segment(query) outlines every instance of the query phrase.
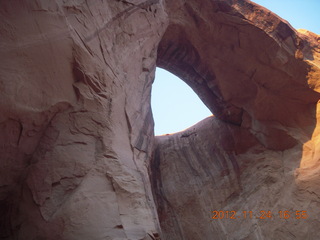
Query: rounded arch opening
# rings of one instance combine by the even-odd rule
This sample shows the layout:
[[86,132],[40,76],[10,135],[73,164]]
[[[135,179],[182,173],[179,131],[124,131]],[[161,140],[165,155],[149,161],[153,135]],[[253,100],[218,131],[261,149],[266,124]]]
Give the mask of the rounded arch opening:
[[181,131],[190,127],[212,114],[208,108],[204,104],[195,92],[182,80],[173,74],[161,68],[156,68],[155,80],[152,89],[152,95],[151,102],[154,120],[155,122],[155,135],[160,135],[169,134]]

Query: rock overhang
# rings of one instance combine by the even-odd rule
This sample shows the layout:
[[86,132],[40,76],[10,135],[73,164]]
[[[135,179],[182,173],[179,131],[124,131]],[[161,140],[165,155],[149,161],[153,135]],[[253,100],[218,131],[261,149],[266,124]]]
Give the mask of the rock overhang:
[[[250,128],[257,133],[257,137],[267,146],[278,150],[293,147],[297,139],[284,133],[282,126],[294,127],[300,124],[311,125],[314,119],[307,119],[298,112],[312,111],[320,96],[317,89],[308,84],[309,63],[303,60],[303,56],[310,56],[310,47],[315,41],[308,42],[287,22],[263,7],[250,2],[240,1],[214,1],[204,2],[192,2],[166,3],[175,10],[168,10],[169,24],[159,44],[158,49],[157,65],[175,74],[185,81],[198,95],[216,117],[224,121],[233,124]],[[273,138],[281,139],[278,143],[273,144],[265,138],[269,134]],[[215,10],[208,12],[201,10],[210,5]]]
[[[189,225],[181,225],[178,220],[165,222],[171,215],[160,215],[163,235],[168,238],[183,239],[183,231],[209,239],[214,235],[224,237],[223,228],[216,224],[205,224],[198,219],[208,219],[202,214],[207,205],[237,207],[242,199],[259,199],[259,207],[278,206],[285,202],[287,207],[312,209],[318,202],[319,111],[315,109],[319,96],[319,36],[311,33],[298,33],[284,21],[269,11],[248,1],[233,0],[219,1],[129,1],[74,2],[48,1],[40,2],[27,1],[16,6],[14,1],[1,2],[0,16],[4,23],[0,28],[4,34],[1,40],[1,87],[7,91],[1,97],[1,179],[1,223],[1,237],[22,239],[29,238],[60,239],[116,238],[143,239],[157,238],[161,230],[153,202],[173,200],[173,204],[160,206],[171,214],[182,213],[181,223],[195,215],[196,228]],[[156,63],[181,77],[195,90],[205,103],[223,122],[212,118],[196,126],[201,134],[189,134],[188,130],[180,135],[168,136],[169,144],[160,145],[153,135],[153,126],[150,105],[150,91]],[[261,226],[262,234],[267,236],[271,228],[276,239],[291,236],[288,228],[301,238],[317,235],[309,228],[319,223],[312,217],[307,221],[298,223],[301,228],[276,222],[278,229]],[[231,233],[243,236],[254,239],[252,226],[247,220],[241,229],[236,223],[227,226]],[[175,189],[180,195],[163,196]],[[151,181],[156,192],[161,187],[154,198],[151,192]],[[159,154],[156,163],[151,160],[156,150]],[[156,170],[150,176],[149,169],[156,166]],[[199,211],[193,212],[190,205],[198,207]],[[221,141],[217,141],[211,132],[215,133]],[[256,206],[250,200],[248,207]]]

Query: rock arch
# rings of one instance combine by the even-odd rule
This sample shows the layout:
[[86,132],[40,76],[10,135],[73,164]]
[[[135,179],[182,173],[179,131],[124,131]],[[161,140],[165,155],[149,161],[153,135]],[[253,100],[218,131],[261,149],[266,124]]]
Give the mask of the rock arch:
[[[296,230],[292,221],[285,226],[279,220],[278,211],[285,206],[291,208],[300,208],[289,198],[303,198],[307,196],[306,192],[299,194],[303,186],[316,184],[316,181],[302,184],[297,175],[305,167],[301,162],[306,161],[303,144],[310,146],[305,140],[316,137],[316,104],[319,99],[319,89],[309,82],[318,81],[309,75],[314,58],[311,54],[310,41],[311,35],[307,36],[297,32],[286,22],[267,10],[250,2],[238,1],[187,1],[169,5],[169,25],[159,45],[157,64],[184,79],[195,91],[216,116],[205,120],[184,132],[168,136],[156,137],[156,150],[152,166],[154,193],[158,209],[159,218],[165,239],[210,239],[214,235],[217,239],[238,238],[258,239],[257,234],[271,238],[287,237],[284,227],[295,235],[304,236],[307,232]],[[243,209],[250,209],[258,218],[264,209],[273,209],[273,223],[263,224],[257,223],[257,229],[252,230],[251,224],[243,216]],[[237,220],[225,219],[210,219],[211,210],[224,211],[235,211]],[[310,163],[315,167],[317,159],[313,158]],[[288,152],[283,155],[279,154],[279,150]],[[302,135],[298,133],[299,129],[304,129]],[[316,238],[317,233],[313,233],[312,238]],[[249,152],[255,149],[259,153]],[[286,193],[285,188],[292,189]],[[239,225],[246,226],[239,229]],[[273,155],[270,160],[269,154]]]
[[[286,137],[284,132],[280,130],[271,130],[266,124],[257,122],[270,121],[278,122],[283,125],[294,127],[299,122],[306,122],[305,114],[299,114],[306,109],[306,104],[314,105],[320,96],[307,85],[309,64],[303,61],[298,56],[305,48],[303,41],[290,25],[264,9],[266,13],[262,15],[263,9],[251,3],[233,4],[222,2],[200,1],[202,2],[186,2],[169,13],[170,23],[159,46],[157,64],[175,73],[187,82],[198,94],[204,102],[219,119],[233,124],[240,125],[249,118],[254,120],[250,128],[261,133],[261,141],[265,130],[266,132],[284,137],[277,142],[267,143],[268,147],[285,148],[295,143],[290,137]],[[264,18],[262,22],[249,22],[253,19]],[[205,6],[211,6],[210,11],[204,11]],[[281,146],[285,141],[288,146]],[[258,125],[265,125],[261,129]]]
[[[318,159],[319,155],[316,105],[319,98],[319,36],[309,32],[298,33],[287,23],[267,10],[248,1],[227,0],[223,1],[193,1],[121,0],[117,1],[77,1],[73,2],[47,1],[25,1],[18,5],[15,1],[2,1],[0,11],[1,23],[1,85],[0,118],[1,166],[0,183],[1,237],[7,239],[88,239],[92,238],[157,239],[162,232],[164,238],[209,239],[214,235],[220,238],[239,236],[255,239],[272,231],[275,238],[289,238],[291,233],[301,238],[308,236],[316,238],[318,233],[310,231],[319,223],[315,216],[297,223],[301,228],[285,226],[279,219],[272,224],[263,226],[247,221],[228,223],[209,222],[210,214],[208,207],[239,209],[245,199],[247,210],[264,210],[258,207],[298,208],[308,211],[319,203]],[[220,120],[210,118],[181,134],[155,139],[153,135],[153,123],[150,105],[150,92],[156,64],[174,73],[186,81]],[[172,179],[174,168],[178,178]],[[212,131],[219,139],[218,143],[213,137]],[[244,226],[239,233],[239,223]],[[309,204],[300,204],[307,199]],[[191,185],[184,185],[191,179]],[[256,171],[262,174],[255,177]],[[253,205],[258,198],[259,204]]]

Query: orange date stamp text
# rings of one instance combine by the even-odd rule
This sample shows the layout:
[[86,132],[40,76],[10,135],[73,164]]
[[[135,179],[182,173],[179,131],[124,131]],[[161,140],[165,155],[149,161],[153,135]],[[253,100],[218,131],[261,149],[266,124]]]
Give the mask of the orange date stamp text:
[[292,218],[293,219],[307,219],[308,217],[307,211],[299,210],[295,210],[291,211],[287,210],[282,210],[274,212],[269,210],[264,210],[253,212],[255,211],[239,211],[215,210],[216,211],[212,211],[212,215],[211,218],[214,219],[267,219],[288,219]]

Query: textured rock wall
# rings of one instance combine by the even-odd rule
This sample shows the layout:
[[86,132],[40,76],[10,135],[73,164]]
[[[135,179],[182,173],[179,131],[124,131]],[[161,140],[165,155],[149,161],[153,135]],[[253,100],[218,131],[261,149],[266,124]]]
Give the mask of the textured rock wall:
[[147,170],[153,146],[153,123],[150,105],[150,96],[151,86],[154,76],[157,45],[165,29],[167,20],[162,5],[157,1],[1,1],[0,13],[1,21],[1,61],[0,140],[1,172],[0,176],[1,204],[1,239],[151,239],[159,234],[159,228]]
[[[316,229],[320,226],[319,213],[320,192],[319,163],[319,82],[320,78],[319,51],[320,37],[307,31],[297,32],[286,22],[267,10],[246,1],[189,1],[170,4],[169,11],[170,22],[158,50],[158,64],[184,79],[195,91],[216,116],[207,119],[183,132],[165,136],[156,137],[155,155],[152,166],[154,193],[164,239],[320,239],[320,233]],[[212,219],[215,211],[236,211],[235,219],[230,219],[232,212],[219,219]],[[308,215],[308,219],[296,219],[296,210],[304,210]],[[272,211],[272,218],[261,219],[263,211]],[[289,211],[290,217],[286,219],[280,218],[279,211]],[[243,211],[252,211],[253,216],[244,216]]]
[[[319,215],[319,169],[310,170],[301,166],[302,150],[303,145],[299,144],[292,148],[282,151],[276,151],[268,149],[261,145],[249,131],[240,127],[223,123],[212,116],[183,132],[165,136],[156,137],[156,148],[153,166],[155,197],[158,208],[158,213],[164,239],[234,239],[319,239],[320,233],[316,229],[320,226]],[[296,219],[296,210],[304,210],[308,215],[308,219]],[[224,211],[225,215],[218,219],[212,219],[215,214],[211,211]],[[279,211],[289,211],[291,216],[287,219],[280,218]],[[262,211],[271,211],[272,218],[266,217]],[[248,212],[252,210],[252,216]]]
[[[142,0],[83,1],[36,0],[14,1],[5,0],[0,2],[0,113],[0,237],[4,239],[158,239],[162,231],[162,239],[210,239],[214,236],[221,239],[265,239],[271,231],[275,239],[289,239],[296,238],[317,239],[319,220],[315,217],[319,212],[319,111],[315,108],[319,97],[319,36],[306,31],[298,33],[281,19],[268,11],[247,1],[225,0],[178,1]],[[209,118],[183,133],[154,138],[152,113],[150,107],[150,92],[156,64],[171,71],[185,80],[218,118]],[[306,210],[311,216],[306,220],[270,221],[266,223],[259,220],[211,221],[211,210],[215,209],[256,211],[271,207],[275,210]]]
[[315,36],[309,44],[307,37],[297,33],[284,21],[267,10],[246,1],[204,1],[190,1],[172,4],[168,4],[170,23],[158,49],[158,65],[171,71],[186,81],[198,94],[203,101],[216,116],[224,121],[250,128],[261,141],[270,148],[280,149],[292,146],[297,142],[293,138],[283,131],[283,127],[295,127],[306,128],[306,126],[314,125],[314,118],[309,118],[319,97],[319,93],[313,91],[314,84],[307,85],[314,77],[308,76],[310,68],[315,68],[314,64],[308,63],[314,59],[311,49],[313,44],[319,45]]

